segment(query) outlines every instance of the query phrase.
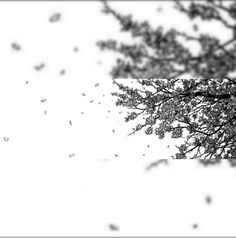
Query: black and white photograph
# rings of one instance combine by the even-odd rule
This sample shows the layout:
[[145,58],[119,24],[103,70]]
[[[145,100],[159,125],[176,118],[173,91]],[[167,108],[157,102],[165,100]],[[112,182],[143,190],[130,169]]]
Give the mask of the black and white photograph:
[[236,0],[54,0],[5,0],[0,1],[0,214],[0,237],[236,237],[236,149]]

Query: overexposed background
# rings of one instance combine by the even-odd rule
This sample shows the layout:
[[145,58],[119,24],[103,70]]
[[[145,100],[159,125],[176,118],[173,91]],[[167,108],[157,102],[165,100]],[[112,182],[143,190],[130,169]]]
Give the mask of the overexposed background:
[[[226,164],[205,168],[195,160],[176,161],[170,160],[168,167],[163,164],[149,171],[145,171],[149,163],[158,159],[168,159],[175,150],[175,141],[168,139],[160,140],[154,136],[148,136],[141,133],[128,137],[132,126],[124,122],[125,109],[114,106],[115,99],[109,94],[116,89],[108,73],[115,61],[115,56],[111,53],[100,52],[95,41],[112,38],[130,41],[129,36],[120,33],[118,23],[111,17],[101,13],[102,6],[101,2],[24,2],[0,2],[0,27],[1,31],[0,44],[0,236],[131,236],[236,235],[235,217],[236,211],[236,193],[234,189],[236,184],[236,172]],[[125,13],[134,13],[137,19],[148,19],[154,25],[163,25],[167,28],[177,26],[184,31],[192,29],[192,25],[185,16],[177,14],[171,7],[172,2],[146,2],[114,2],[111,6]],[[202,30],[218,34],[220,27],[209,24],[209,29],[202,25]],[[52,24],[48,19],[56,13],[61,13],[61,20]],[[11,43],[18,43],[21,47],[20,51],[12,50]],[[33,68],[42,63],[46,65],[40,72]],[[119,231],[109,230],[109,224],[117,225]],[[225,32],[221,36],[223,41],[229,39],[229,33]],[[209,195],[212,199],[212,203],[208,205],[204,199]],[[65,75],[60,75],[60,70],[65,70]],[[79,52],[73,51],[76,46]],[[199,228],[193,229],[194,224]]]

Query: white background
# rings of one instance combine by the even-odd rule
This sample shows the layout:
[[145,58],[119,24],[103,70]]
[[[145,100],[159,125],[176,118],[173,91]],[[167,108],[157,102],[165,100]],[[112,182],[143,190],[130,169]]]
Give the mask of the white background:
[[[168,159],[175,150],[175,141],[167,139],[161,140],[154,136],[147,136],[141,133],[128,137],[132,126],[124,122],[125,109],[116,107],[110,93],[116,89],[112,83],[109,73],[115,59],[112,53],[101,52],[95,44],[97,40],[112,38],[125,40],[130,38],[120,33],[118,23],[111,17],[101,13],[102,3],[95,2],[0,2],[0,28],[1,32],[0,43],[0,236],[108,236],[119,235],[145,236],[214,235],[236,235],[235,217],[236,211],[236,172],[226,164],[207,168],[200,165],[197,160],[187,161],[170,161],[168,166],[161,165],[147,172],[145,168],[153,161],[164,158]],[[116,2],[111,5],[125,13],[133,12],[138,19],[148,19],[153,25],[177,26],[181,29],[190,31],[192,27],[187,18],[177,14],[171,8],[172,2]],[[58,12],[62,14],[61,21],[54,23],[49,22],[50,15]],[[209,29],[202,25],[202,30],[210,31],[214,34],[219,34],[219,26],[213,27],[209,23]],[[15,51],[10,47],[14,41],[22,47],[22,51]],[[44,62],[45,68],[38,72],[34,70],[34,66]],[[109,223],[120,227],[118,232],[109,230]],[[211,196],[212,204],[206,204],[205,196]],[[219,36],[226,41],[229,36],[225,33]],[[61,68],[66,70],[66,75],[60,75]],[[164,10],[157,14],[158,5]],[[74,46],[80,48],[77,53],[73,51]],[[193,224],[198,224],[198,229],[193,229]],[[10,141],[5,141],[3,137],[8,137]],[[74,153],[75,157],[68,157]],[[40,102],[45,98],[46,102]]]

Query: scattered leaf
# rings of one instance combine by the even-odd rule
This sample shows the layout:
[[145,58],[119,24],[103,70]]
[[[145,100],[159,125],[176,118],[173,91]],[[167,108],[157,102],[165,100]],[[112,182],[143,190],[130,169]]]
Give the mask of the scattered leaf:
[[16,51],[20,51],[21,50],[21,46],[17,43],[12,43],[11,45],[12,49]]
[[65,69],[63,69],[60,71],[60,75],[65,75],[66,72]]
[[198,224],[193,224],[193,229],[197,229],[198,228]]
[[119,231],[119,230],[118,226],[117,226],[113,224],[109,224],[109,229],[113,231]]
[[78,47],[74,47],[73,51],[74,49],[74,52],[78,52],[79,48],[78,50]]
[[212,202],[212,198],[210,196],[206,196],[205,199],[207,204],[210,204]]
[[44,63],[42,63],[40,64],[35,66],[34,69],[38,71],[42,70],[45,66]]
[[61,18],[61,14],[60,13],[56,13],[52,15],[49,19],[50,22],[55,23],[53,22],[58,22]]
[[155,161],[149,164],[146,168],[147,171],[153,168],[153,167],[157,167],[159,164],[164,163],[166,165],[168,165],[168,160],[166,159],[162,159]]
[[9,138],[7,137],[2,138],[4,139],[4,141],[8,142],[9,140]]

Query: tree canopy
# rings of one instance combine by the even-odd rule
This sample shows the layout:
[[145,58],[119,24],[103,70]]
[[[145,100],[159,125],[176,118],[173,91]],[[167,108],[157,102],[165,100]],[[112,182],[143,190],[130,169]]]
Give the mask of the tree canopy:
[[[134,40],[131,45],[114,39],[102,40],[97,43],[102,50],[110,50],[117,53],[117,60],[111,72],[113,82],[118,86],[118,91],[111,94],[117,98],[116,105],[125,107],[129,110],[125,119],[127,122],[133,120],[138,121],[131,134],[142,130],[148,135],[155,134],[162,140],[168,132],[172,138],[183,138],[184,142],[178,147],[179,151],[172,157],[176,159],[199,158],[204,165],[217,163],[226,158],[232,166],[236,166],[236,80],[234,76],[236,69],[236,2],[232,1],[226,2],[219,0],[212,0],[199,2],[194,1],[188,2],[174,1],[173,6],[180,12],[187,15],[190,21],[198,18],[202,20],[202,24],[207,24],[214,21],[220,23],[225,29],[230,31],[231,37],[225,42],[214,36],[204,33],[200,33],[198,28],[194,26],[196,34],[192,35],[186,32],[181,32],[176,29],[164,30],[163,26],[152,27],[148,21],[136,21],[132,15],[124,15],[113,9],[107,2],[103,2],[103,12],[112,16],[119,22],[122,32],[129,33]],[[198,45],[200,51],[196,54],[184,43],[192,42]],[[117,80],[118,78],[135,79],[135,83],[131,86]],[[187,73],[190,77],[184,77]]]

